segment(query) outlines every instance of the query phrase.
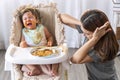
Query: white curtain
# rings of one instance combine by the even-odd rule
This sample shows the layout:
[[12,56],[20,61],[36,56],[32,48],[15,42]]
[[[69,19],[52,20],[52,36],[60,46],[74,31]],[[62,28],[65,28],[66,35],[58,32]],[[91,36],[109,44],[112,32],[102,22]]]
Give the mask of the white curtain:
[[[16,9],[17,8],[21,5],[26,4],[33,4],[35,5],[40,3],[40,2],[44,3],[55,2],[57,3],[58,10],[62,13],[66,13],[78,19],[80,18],[81,13],[85,11],[87,9],[98,9],[104,11],[107,15],[109,17],[110,21],[112,24],[113,26],[113,13],[112,9],[113,3],[112,5],[112,0],[10,0],[12,1],[8,0],[0,0],[0,11],[1,9],[0,14],[0,49],[6,49],[9,45],[9,39],[11,23],[12,19],[13,13]],[[67,41],[69,47],[79,47],[79,46],[81,43],[82,39],[82,35],[81,35],[77,32],[78,31],[67,26],[65,26],[66,41]]]

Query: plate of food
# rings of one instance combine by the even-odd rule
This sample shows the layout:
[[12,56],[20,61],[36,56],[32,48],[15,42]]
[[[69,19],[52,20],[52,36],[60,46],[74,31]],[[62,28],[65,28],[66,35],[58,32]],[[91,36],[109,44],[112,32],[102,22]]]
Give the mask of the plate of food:
[[47,58],[55,57],[59,56],[62,52],[62,49],[61,49],[57,47],[40,47],[38,48],[33,48],[30,53],[34,56],[41,57],[46,57],[44,58],[48,57]]

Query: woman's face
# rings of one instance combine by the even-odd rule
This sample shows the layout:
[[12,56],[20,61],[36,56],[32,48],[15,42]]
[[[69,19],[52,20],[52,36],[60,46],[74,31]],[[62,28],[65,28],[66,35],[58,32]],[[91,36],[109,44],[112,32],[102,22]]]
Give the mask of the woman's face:
[[81,29],[83,32],[84,36],[85,36],[89,39],[91,39],[93,35],[93,32],[91,32],[87,30],[83,27],[81,25]]
[[36,27],[37,21],[35,16],[30,12],[27,12],[23,14],[22,19],[23,23],[25,28],[31,29],[35,29]]

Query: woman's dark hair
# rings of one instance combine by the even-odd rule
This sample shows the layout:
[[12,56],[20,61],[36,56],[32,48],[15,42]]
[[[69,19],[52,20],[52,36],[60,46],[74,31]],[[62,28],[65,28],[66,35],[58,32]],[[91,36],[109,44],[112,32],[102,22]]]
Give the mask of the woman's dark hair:
[[[109,26],[112,30],[107,33],[102,37],[101,38],[94,47],[95,51],[99,53],[98,55],[100,56],[103,62],[111,60],[115,58],[117,53],[119,49],[119,46],[114,32],[110,24]],[[89,31],[94,32],[97,27],[101,27],[103,25],[108,21],[109,21],[107,17],[102,11],[96,10],[91,10],[87,11],[82,15],[81,20],[82,25],[85,29]]]
[[31,12],[35,17],[38,21],[39,24],[41,21],[40,12],[37,8],[31,7],[27,7],[23,9],[20,11],[20,13],[19,17],[22,24],[23,24],[22,17],[24,14],[24,13],[29,12]]

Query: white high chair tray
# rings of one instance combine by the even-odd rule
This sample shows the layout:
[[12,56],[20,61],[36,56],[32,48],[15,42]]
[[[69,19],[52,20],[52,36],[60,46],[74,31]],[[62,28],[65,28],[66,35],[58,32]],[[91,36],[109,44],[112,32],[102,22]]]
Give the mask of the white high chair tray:
[[35,56],[31,54],[31,50],[34,48],[23,48],[12,45],[10,45],[7,50],[5,58],[6,60],[7,61],[11,63],[20,64],[48,64],[59,63],[65,61],[68,57],[68,55],[64,52],[63,52],[61,48],[60,50],[60,48],[56,46],[57,47],[53,47],[59,50],[59,55],[55,56],[47,56],[43,57]]

